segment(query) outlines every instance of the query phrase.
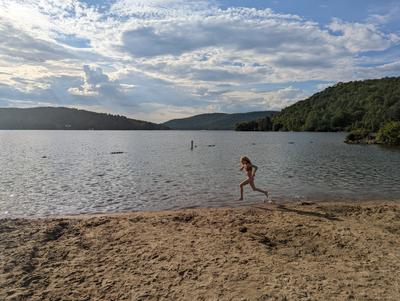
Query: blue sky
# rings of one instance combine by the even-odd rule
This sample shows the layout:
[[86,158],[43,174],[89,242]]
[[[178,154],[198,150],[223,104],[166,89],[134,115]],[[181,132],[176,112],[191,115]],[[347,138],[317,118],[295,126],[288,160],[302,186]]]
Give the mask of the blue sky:
[[370,15],[375,14],[386,15],[394,8],[398,7],[398,0],[341,0],[337,0],[333,1],[329,0],[267,0],[259,1],[249,0],[245,1],[233,0],[225,0],[223,1],[219,1],[222,7],[238,6],[253,7],[260,9],[271,8],[282,13],[287,13],[299,15],[307,19],[315,21],[321,24],[326,24],[330,23],[332,18],[339,18],[351,22],[362,22],[368,19]]
[[155,0],[62,0],[0,0],[0,75],[0,107],[66,106],[127,115],[134,118],[158,122],[206,112],[241,112],[259,110],[279,110],[338,82],[400,75],[400,2],[391,0],[379,1],[363,0],[348,1],[300,0],[231,1]]

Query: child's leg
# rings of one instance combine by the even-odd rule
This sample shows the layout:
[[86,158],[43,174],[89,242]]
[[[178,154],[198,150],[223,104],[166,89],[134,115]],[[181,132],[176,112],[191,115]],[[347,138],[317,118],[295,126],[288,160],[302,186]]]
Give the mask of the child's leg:
[[240,183],[240,199],[238,200],[243,200],[243,186],[247,185],[248,183],[249,185],[249,180],[247,179],[243,181]]
[[265,191],[256,187],[253,180],[252,182],[251,180],[250,185],[253,190],[254,191],[258,191],[264,193],[268,198],[268,191]]

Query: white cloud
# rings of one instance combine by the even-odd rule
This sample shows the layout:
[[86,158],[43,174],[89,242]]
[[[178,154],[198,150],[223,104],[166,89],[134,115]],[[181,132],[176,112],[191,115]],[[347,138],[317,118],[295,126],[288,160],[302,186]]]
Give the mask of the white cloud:
[[111,95],[115,94],[116,96],[121,93],[120,88],[118,82],[114,81],[110,81],[109,77],[103,73],[103,70],[99,67],[93,67],[93,68],[88,65],[84,65],[83,68],[85,76],[84,77],[84,84],[78,87],[73,87],[67,90],[72,94],[76,95],[89,96],[98,96],[106,90],[109,92],[105,94],[111,94]]
[[344,46],[352,52],[356,53],[358,52],[375,51],[379,51],[384,50],[388,48],[394,44],[399,42],[399,37],[395,34],[386,34],[382,32],[373,24],[351,23],[346,23],[338,19],[334,19],[332,23],[328,27],[333,31],[342,34],[338,37],[338,41],[342,42]]
[[370,11],[370,15],[367,19],[369,23],[372,23],[378,25],[382,25],[390,23],[399,21],[400,17],[400,7],[399,3],[394,3],[394,2],[390,4],[386,6],[387,5],[380,6],[376,6]]
[[309,95],[305,91],[290,86],[285,88],[268,91],[247,90],[243,91],[229,91],[221,94],[223,98],[222,107],[229,108],[230,106],[230,111],[234,110],[241,111],[250,103],[253,108],[249,111],[254,110],[278,110],[285,106],[289,105]]

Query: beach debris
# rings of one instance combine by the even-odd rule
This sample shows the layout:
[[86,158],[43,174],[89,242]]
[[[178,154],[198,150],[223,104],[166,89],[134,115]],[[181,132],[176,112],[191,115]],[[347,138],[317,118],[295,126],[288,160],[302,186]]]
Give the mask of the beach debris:
[[191,140],[191,148],[189,149],[193,150],[194,144],[193,140]]
[[306,206],[313,205],[316,203],[307,201],[303,201],[299,203],[301,204],[299,205]]
[[85,227],[92,228],[97,227],[110,222],[110,219],[106,217],[102,217],[95,219],[91,219],[87,221],[84,225]]
[[182,222],[188,222],[192,221],[195,217],[195,214],[191,213],[187,214],[181,214],[174,217],[173,216],[173,221]]
[[143,216],[135,216],[128,219],[128,220],[133,223],[141,222],[141,221],[145,219]]
[[116,154],[122,154],[125,152],[121,151],[115,151],[110,153],[113,155]]
[[246,233],[248,229],[246,228],[248,227],[242,226],[239,228],[239,232],[244,233]]
[[45,241],[52,241],[56,240],[62,236],[67,228],[69,227],[69,223],[67,222],[60,222],[53,227],[49,229],[45,232]]
[[47,156],[42,156],[42,158],[47,158]]
[[269,238],[266,236],[260,236],[258,240],[259,243],[264,245],[269,248],[272,248],[277,246],[277,244]]
[[270,249],[271,248],[273,248],[277,246],[277,242],[276,242],[272,239],[266,236],[265,234],[261,233],[250,233],[250,236],[252,240],[256,241],[261,244]]
[[215,144],[209,144],[208,147],[215,147]]

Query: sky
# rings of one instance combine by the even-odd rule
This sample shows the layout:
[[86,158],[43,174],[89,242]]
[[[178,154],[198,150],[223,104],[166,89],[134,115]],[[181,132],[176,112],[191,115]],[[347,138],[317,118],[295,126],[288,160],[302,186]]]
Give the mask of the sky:
[[273,0],[255,1],[126,0],[0,0],[0,107],[64,106],[123,115],[133,118],[157,122],[204,113],[217,112],[231,113],[264,110],[279,110],[339,82],[400,75],[400,2],[389,0],[335,0]]

